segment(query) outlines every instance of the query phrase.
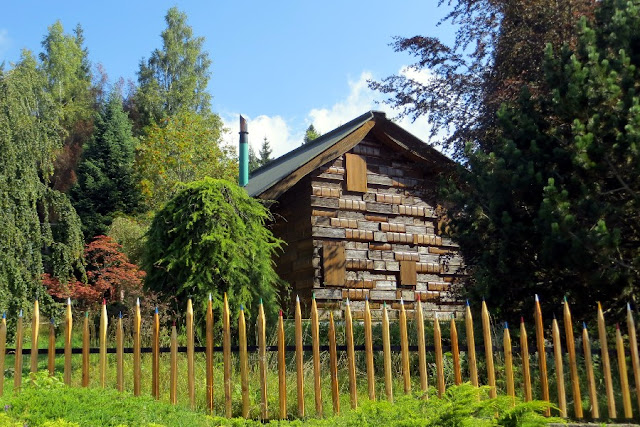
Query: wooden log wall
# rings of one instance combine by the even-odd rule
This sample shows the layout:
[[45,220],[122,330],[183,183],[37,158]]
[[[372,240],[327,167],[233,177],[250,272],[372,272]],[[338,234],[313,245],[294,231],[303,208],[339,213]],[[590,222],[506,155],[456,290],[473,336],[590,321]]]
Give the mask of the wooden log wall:
[[463,313],[463,306],[455,296],[455,286],[464,266],[458,246],[449,239],[438,234],[439,210],[433,196],[438,178],[415,161],[381,143],[372,133],[347,153],[317,169],[280,197],[274,212],[281,217],[274,229],[274,233],[289,243],[285,252],[277,261],[279,275],[293,285],[293,291],[308,303],[311,291],[315,293],[318,305],[326,317],[330,311],[337,317],[342,317],[340,300],[351,299],[354,318],[364,317],[364,302],[368,297],[373,317],[381,317],[381,304],[386,301],[390,308],[389,317],[397,317],[400,300],[404,300],[406,308],[412,309],[419,294],[427,313],[441,313],[444,318]]

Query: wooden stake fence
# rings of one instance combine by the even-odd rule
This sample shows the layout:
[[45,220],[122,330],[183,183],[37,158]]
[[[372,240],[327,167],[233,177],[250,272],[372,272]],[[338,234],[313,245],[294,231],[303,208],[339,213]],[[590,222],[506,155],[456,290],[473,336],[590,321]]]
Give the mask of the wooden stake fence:
[[[393,379],[402,377],[403,393],[411,392],[410,359],[412,350],[417,352],[420,388],[425,396],[429,384],[426,367],[427,340],[421,302],[418,297],[415,314],[417,347],[410,347],[406,306],[401,301],[399,313],[400,345],[392,348],[400,353],[400,370],[394,373],[388,308],[385,302],[381,310],[382,348],[373,346],[371,309],[368,300],[364,305],[364,346],[356,345],[353,332],[354,321],[349,300],[344,306],[344,338],[338,340],[333,312],[329,315],[328,334],[329,367],[333,413],[340,414],[339,360],[338,351],[346,351],[346,368],[349,384],[350,407],[355,409],[358,404],[355,352],[365,350],[368,397],[375,400],[376,375],[383,375],[386,399],[393,403]],[[238,345],[243,417],[251,416],[248,351],[258,351],[260,419],[268,421],[267,351],[277,351],[278,399],[278,418],[287,419],[286,350],[286,332],[284,315],[280,310],[277,326],[277,346],[267,346],[265,309],[261,301],[258,307],[257,324],[257,346],[248,347],[244,307],[240,307],[238,318]],[[82,349],[71,349],[72,315],[71,304],[68,300],[64,326],[64,382],[71,385],[71,354],[82,352],[81,386],[90,386],[90,353],[99,353],[98,371],[99,387],[107,386],[108,353],[116,353],[116,388],[122,392],[125,383],[122,314],[118,319],[115,330],[116,349],[107,348],[107,314],[105,302],[101,306],[97,349],[90,348],[90,316],[86,312],[82,324]],[[170,351],[169,386],[169,402],[178,403],[178,351],[176,324],[171,327],[170,349],[159,348],[160,325],[158,309],[153,315],[151,349],[141,349],[141,307],[137,300],[133,322],[133,348],[126,351],[133,353],[133,393],[139,395],[141,387],[141,352],[151,352],[151,394],[157,399],[161,399],[160,352]],[[620,326],[616,325],[615,349],[620,386],[620,390],[614,390],[602,306],[597,304],[597,320],[604,382],[609,418],[616,419],[615,395],[623,404],[624,420],[634,416],[628,375],[625,342]],[[14,352],[14,392],[21,391],[24,329],[22,309],[17,320],[15,349],[6,349],[7,323],[4,314],[0,326],[0,372],[4,370],[5,354]],[[554,317],[551,326],[554,362],[551,374],[556,378],[557,401],[551,402],[558,407],[560,416],[568,417],[564,378],[564,358],[558,321]],[[212,301],[208,302],[206,313],[206,347],[196,350],[206,352],[204,381],[206,389],[205,407],[210,414],[214,412],[213,364],[214,354],[219,348],[214,347]],[[312,352],[316,416],[322,417],[320,321],[317,305],[313,297],[311,309]],[[232,417],[231,372],[231,333],[228,302],[224,296],[222,341],[224,386],[224,415]],[[189,299],[186,309],[186,340],[188,397],[191,408],[197,408],[195,364],[195,336],[193,304]],[[295,310],[295,356],[298,415],[304,416],[304,351],[310,349],[304,346],[300,302],[297,298]],[[569,305],[565,299],[563,306],[564,328],[573,399],[580,400],[581,392],[577,369],[578,364]],[[490,388],[491,397],[498,394],[489,311],[483,301],[481,314],[487,375],[483,379]],[[591,418],[599,420],[598,387],[593,368],[591,344],[587,328],[583,325],[582,340]],[[541,389],[539,395],[543,400],[549,399],[544,334],[540,303],[536,296],[534,312]],[[507,394],[516,402],[515,371],[510,330],[505,322],[503,333],[504,370],[499,370]],[[433,318],[433,349],[435,353],[436,378],[434,383],[439,397],[446,392],[444,347],[439,318]],[[523,398],[528,401],[533,399],[527,334],[524,319],[520,321],[520,357],[522,370]],[[640,390],[640,366],[635,325],[630,305],[627,310],[628,343],[636,395]],[[475,359],[475,344],[471,307],[466,308],[467,353],[469,368],[469,380],[480,386]],[[55,330],[53,319],[49,327],[49,344],[46,350],[30,351],[30,373],[35,374],[38,369],[38,354],[46,352],[49,374],[53,375],[55,368]],[[454,384],[462,383],[456,321],[450,320],[450,339]],[[32,314],[32,342],[36,347],[39,339],[39,306],[36,300]],[[581,403],[573,403],[573,418],[580,419],[584,417]],[[373,362],[375,352],[381,350],[383,357],[383,366],[377,370]],[[0,377],[0,396],[4,390],[4,381]]]

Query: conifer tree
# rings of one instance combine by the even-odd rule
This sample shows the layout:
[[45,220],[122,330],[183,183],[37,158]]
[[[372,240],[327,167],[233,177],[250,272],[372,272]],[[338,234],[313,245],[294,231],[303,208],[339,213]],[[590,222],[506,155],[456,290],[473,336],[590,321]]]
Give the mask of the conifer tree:
[[137,126],[141,129],[153,123],[160,123],[162,119],[183,112],[192,112],[206,115],[210,113],[210,102],[211,96],[206,90],[210,75],[209,68],[211,64],[208,53],[203,50],[204,37],[194,37],[192,28],[187,24],[187,15],[173,6],[165,16],[167,26],[161,35],[163,43],[163,48],[154,50],[149,59],[141,61],[138,76],[139,88],[134,98],[136,114],[140,121]]
[[119,93],[113,91],[96,118],[94,134],[85,149],[78,171],[78,181],[71,193],[74,206],[82,221],[85,239],[89,240],[97,235],[104,234],[110,225],[114,215],[118,213],[131,214],[137,208],[140,196],[133,168],[136,141],[132,135],[131,123],[122,108],[122,99]]
[[42,290],[40,278],[43,273],[48,273],[64,282],[77,273],[82,276],[82,235],[79,218],[66,196],[50,187],[54,155],[62,145],[60,134],[60,112],[47,89],[47,76],[37,68],[36,60],[30,52],[25,51],[20,62],[7,71],[0,71],[0,265],[0,306],[14,317],[21,308],[27,310],[39,296],[44,313],[53,314],[51,300]]
[[52,187],[65,192],[74,184],[76,178],[75,171],[80,160],[83,146],[91,136],[94,111],[94,98],[92,93],[90,64],[87,50],[84,46],[83,28],[79,25],[75,28],[73,35],[64,33],[64,29],[60,21],[57,21],[49,27],[48,32],[42,42],[43,51],[40,55],[40,66],[46,77],[46,88],[60,114],[60,134],[63,140],[62,148],[57,154],[55,162],[55,171],[52,180]]
[[307,144],[314,140],[322,135],[321,133],[317,131],[313,124],[310,124],[306,131],[305,130],[305,135],[303,144]]
[[265,136],[260,150],[258,154],[258,158],[259,166],[263,166],[270,162],[272,160],[271,157],[272,150],[270,146],[270,144],[266,136]]
[[464,184],[448,195],[456,204],[453,220],[455,235],[474,274],[475,284],[470,290],[501,310],[504,317],[515,318],[530,307],[532,295],[537,292],[548,302],[560,301],[566,295],[573,304],[577,313],[591,313],[596,300],[613,309],[622,309],[626,301],[636,299],[640,288],[640,235],[637,213],[640,209],[640,49],[640,1],[605,0],[600,3],[592,25],[584,19],[580,22],[580,38],[575,48],[547,49],[544,63],[546,92],[552,96],[544,96],[525,89],[516,105],[505,105],[498,114],[499,137],[493,141],[491,150],[469,150],[468,170],[462,170]]

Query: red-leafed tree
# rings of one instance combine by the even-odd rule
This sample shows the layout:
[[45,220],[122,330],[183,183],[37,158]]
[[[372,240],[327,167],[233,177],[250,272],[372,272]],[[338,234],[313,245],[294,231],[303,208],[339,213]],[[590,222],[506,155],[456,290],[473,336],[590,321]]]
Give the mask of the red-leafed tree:
[[84,255],[86,263],[87,284],[76,280],[66,283],[62,283],[48,274],[43,275],[43,284],[53,297],[61,299],[72,298],[81,306],[88,307],[98,304],[103,298],[110,302],[123,302],[126,296],[137,296],[141,294],[142,281],[146,274],[136,265],[129,262],[127,255],[121,252],[121,246],[110,237],[101,235],[95,237],[93,241],[85,245]]

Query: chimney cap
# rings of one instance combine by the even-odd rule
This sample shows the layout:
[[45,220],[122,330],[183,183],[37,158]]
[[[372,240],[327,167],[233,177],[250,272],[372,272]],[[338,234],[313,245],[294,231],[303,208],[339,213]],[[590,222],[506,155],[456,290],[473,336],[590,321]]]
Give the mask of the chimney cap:
[[246,119],[241,115],[240,116],[240,133],[248,133],[248,128]]

